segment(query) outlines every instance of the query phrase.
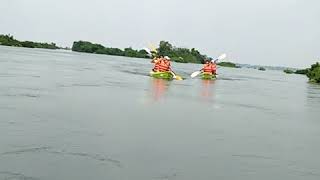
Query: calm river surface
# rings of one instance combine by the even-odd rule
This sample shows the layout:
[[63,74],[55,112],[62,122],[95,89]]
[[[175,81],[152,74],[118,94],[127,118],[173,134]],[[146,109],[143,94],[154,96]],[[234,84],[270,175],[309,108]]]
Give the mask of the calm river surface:
[[242,69],[222,68],[218,69],[219,79],[215,81],[203,81],[199,79],[189,79],[188,75],[202,66],[194,64],[172,64],[176,73],[188,78],[184,81],[164,81],[151,78],[147,75],[152,66],[149,60],[79,53],[66,51],[17,48],[0,46],[0,179],[37,180],[171,180],[251,180],[320,180],[320,86],[307,83],[307,77],[299,75],[287,75],[280,71],[260,71],[252,69]]

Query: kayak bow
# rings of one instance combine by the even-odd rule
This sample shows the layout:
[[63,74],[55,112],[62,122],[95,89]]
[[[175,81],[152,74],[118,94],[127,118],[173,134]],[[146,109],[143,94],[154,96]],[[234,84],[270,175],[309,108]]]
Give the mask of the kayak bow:
[[157,72],[151,71],[150,74],[150,76],[156,78],[161,79],[172,80],[173,78],[173,74],[170,72]]
[[206,80],[212,80],[216,79],[216,75],[209,73],[202,73],[201,75],[201,79]]

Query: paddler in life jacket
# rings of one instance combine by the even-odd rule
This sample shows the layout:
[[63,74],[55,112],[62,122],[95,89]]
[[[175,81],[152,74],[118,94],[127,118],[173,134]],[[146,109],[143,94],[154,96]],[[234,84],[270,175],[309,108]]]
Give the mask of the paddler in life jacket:
[[171,70],[170,58],[167,56],[163,57],[163,56],[158,57],[160,58],[155,59],[154,58],[151,62],[155,64],[154,68],[152,70],[155,72],[170,72]]
[[204,73],[209,74],[216,75],[217,71],[217,66],[215,62],[210,59],[207,59],[205,62],[204,67],[200,70]]
[[155,57],[152,59],[151,63],[155,63],[159,61],[163,58],[164,58],[162,55],[161,56]]

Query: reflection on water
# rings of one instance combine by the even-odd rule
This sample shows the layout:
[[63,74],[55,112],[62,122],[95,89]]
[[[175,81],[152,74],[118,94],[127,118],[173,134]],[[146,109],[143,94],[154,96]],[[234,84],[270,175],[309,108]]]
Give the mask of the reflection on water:
[[214,89],[213,89],[215,82],[214,80],[202,80],[201,83],[201,88],[200,95],[203,100],[208,101],[212,101],[214,96]]
[[151,93],[152,101],[157,101],[161,100],[164,96],[169,87],[170,83],[170,81],[165,80],[161,79],[151,78]]
[[320,106],[320,86],[317,84],[315,84],[309,83],[307,87],[307,107],[309,112],[308,115],[309,116],[313,119],[318,119],[319,110]]
[[308,98],[313,99],[318,99],[319,101],[320,97],[320,92],[319,94],[320,90],[320,86],[318,84],[314,84],[310,83],[307,87],[308,87]]

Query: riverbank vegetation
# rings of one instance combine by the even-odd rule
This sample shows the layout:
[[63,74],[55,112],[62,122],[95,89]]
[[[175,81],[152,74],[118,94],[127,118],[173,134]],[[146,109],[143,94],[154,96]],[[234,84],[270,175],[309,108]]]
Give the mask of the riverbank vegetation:
[[320,83],[320,65],[318,61],[317,63],[316,63],[312,65],[311,64],[311,68],[301,69],[295,70],[289,69],[285,69],[284,72],[288,74],[297,74],[306,75],[309,79],[310,82],[316,83]]
[[235,64],[236,63],[228,62],[218,62],[217,65],[224,67],[237,68],[241,68]]
[[284,73],[289,74],[293,74],[294,72],[295,71],[290,69],[287,69],[283,70]]
[[[161,41],[158,48],[155,48],[152,52],[153,56],[168,56],[170,57],[172,61],[183,63],[204,63],[204,60],[208,57],[204,55],[203,55],[197,50],[193,48],[191,49],[175,47],[173,45],[166,41]],[[77,41],[75,42],[74,42],[72,47],[72,51],[89,53],[102,54],[110,55],[123,56],[141,58],[150,58],[150,55],[144,50],[137,50],[133,49],[130,47],[123,50],[118,48],[114,48],[104,47],[104,46],[100,44],[96,44],[86,41]]]
[[[197,49],[193,48],[189,49],[188,48],[176,47],[171,44],[167,41],[160,41],[158,48],[154,48],[153,51],[152,56],[159,56],[161,55],[170,57],[172,61],[183,63],[199,63],[203,64],[209,57],[205,55],[200,53]],[[75,41],[71,49],[72,51],[88,53],[103,54],[110,55],[131,57],[140,58],[151,58],[147,51],[143,49],[141,50],[136,50],[130,47],[123,49],[110,47],[106,47],[100,44],[97,44],[86,41]],[[0,35],[0,45],[9,46],[21,47],[32,48],[59,49],[64,49],[69,50],[69,48],[65,48],[59,47],[54,43],[46,43],[27,41],[20,41],[16,39],[11,35]],[[237,65],[231,62],[219,62],[218,65],[220,66],[237,68]]]
[[306,74],[310,81],[310,82],[319,83],[320,83],[320,65],[318,61],[316,64],[311,65],[311,67]]
[[262,67],[259,67],[258,70],[262,71],[266,71],[266,68]]
[[166,41],[162,41],[159,43],[159,47],[156,50],[156,55],[160,55],[167,56],[171,57],[172,61],[183,63],[204,63],[205,59],[208,58],[207,56],[202,54],[197,50],[194,48],[189,49],[187,48],[176,47]]
[[306,75],[307,74],[309,69],[308,68],[306,69],[299,69],[295,71],[295,74],[299,74]]
[[0,45],[9,46],[21,47],[32,48],[36,48],[53,49],[61,49],[54,43],[49,43],[51,44],[45,43],[36,42],[28,41],[21,41],[17,40],[11,35],[0,35]]
[[310,68],[304,69],[293,70],[288,68],[284,70],[283,69],[284,73],[289,74],[297,74],[306,75],[308,73],[309,69]]
[[73,43],[72,50],[72,51],[89,53],[102,54],[120,56],[132,57],[141,58],[145,58],[149,57],[147,52],[144,50],[135,50],[130,47],[123,50],[122,50],[118,48],[114,48],[104,47],[104,46],[100,44],[96,44],[86,41],[76,41]]

